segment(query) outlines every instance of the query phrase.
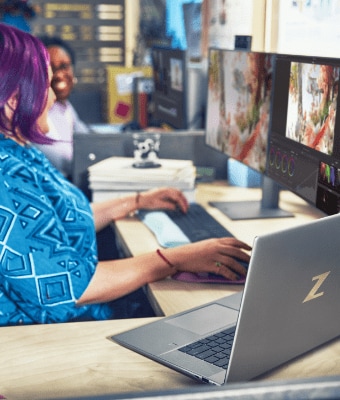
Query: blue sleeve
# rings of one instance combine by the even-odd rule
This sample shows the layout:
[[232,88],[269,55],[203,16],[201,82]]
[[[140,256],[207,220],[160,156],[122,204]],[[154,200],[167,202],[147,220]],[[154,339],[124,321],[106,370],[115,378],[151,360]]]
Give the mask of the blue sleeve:
[[75,303],[87,287],[94,273],[97,262],[97,254],[94,225],[91,209],[87,200],[79,190],[62,178],[60,174],[53,174],[53,170],[47,171],[49,165],[42,162],[45,158],[37,159],[35,151],[23,151],[23,155],[30,159],[24,161],[9,154],[0,153],[0,190],[1,196],[0,209],[0,296],[3,295],[0,307],[7,307],[12,318],[16,311],[24,316],[24,322],[31,321],[35,323],[64,322],[77,318],[88,311],[91,306],[77,307]]

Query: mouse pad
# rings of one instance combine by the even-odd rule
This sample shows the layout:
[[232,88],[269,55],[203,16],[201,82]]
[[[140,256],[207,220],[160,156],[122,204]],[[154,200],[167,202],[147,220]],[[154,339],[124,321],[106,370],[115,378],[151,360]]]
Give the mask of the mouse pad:
[[243,277],[238,280],[230,280],[223,277],[222,276],[211,273],[200,273],[182,272],[178,272],[172,276],[172,279],[180,281],[198,283],[214,283],[237,284],[244,284],[246,279],[247,278]]
[[[244,284],[247,277],[242,277],[237,280],[230,280],[219,275],[212,273],[200,273],[182,272],[178,272],[172,276],[172,279],[182,281],[188,282],[205,283],[215,283],[238,284]],[[237,260],[248,270],[249,263],[243,261]]]

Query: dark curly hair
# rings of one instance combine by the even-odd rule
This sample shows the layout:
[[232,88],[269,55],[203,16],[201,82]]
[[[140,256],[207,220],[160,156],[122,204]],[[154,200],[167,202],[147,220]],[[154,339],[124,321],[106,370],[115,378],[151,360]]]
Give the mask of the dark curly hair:
[[62,48],[67,52],[71,59],[72,64],[75,65],[76,60],[75,55],[75,53],[72,48],[69,44],[59,37],[55,36],[49,36],[45,35],[47,36],[39,36],[39,39],[42,41],[46,48],[53,46],[61,47]]

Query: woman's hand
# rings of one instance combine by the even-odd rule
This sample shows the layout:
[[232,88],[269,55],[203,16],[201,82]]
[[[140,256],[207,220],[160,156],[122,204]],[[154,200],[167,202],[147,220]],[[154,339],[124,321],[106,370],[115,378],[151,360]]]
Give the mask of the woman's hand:
[[182,271],[198,273],[206,272],[220,275],[231,280],[236,280],[246,276],[247,270],[238,260],[242,261],[249,262],[251,256],[245,251],[250,251],[252,248],[245,243],[235,238],[222,238],[218,239],[210,239],[171,249],[162,250],[167,259],[173,264],[177,271]]
[[139,193],[138,204],[138,209],[170,209],[172,210],[178,208],[182,211],[186,212],[189,206],[186,198],[180,190],[173,188],[163,187],[165,188],[159,188]]
[[97,203],[91,203],[92,207],[96,230],[99,231],[107,226],[110,222],[118,220],[125,217],[130,213],[138,209],[174,209],[179,208],[181,211],[186,212],[188,208],[188,201],[181,191],[177,189],[165,187],[165,188],[154,189],[136,194],[137,195],[131,195],[120,198],[116,198]]

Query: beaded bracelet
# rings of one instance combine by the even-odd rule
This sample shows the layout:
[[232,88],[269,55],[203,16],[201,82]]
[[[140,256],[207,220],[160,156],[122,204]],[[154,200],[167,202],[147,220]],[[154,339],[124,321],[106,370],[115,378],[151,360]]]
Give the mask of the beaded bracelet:
[[174,265],[164,256],[160,250],[161,249],[157,249],[156,252],[159,257],[171,267],[171,268],[176,269]]

